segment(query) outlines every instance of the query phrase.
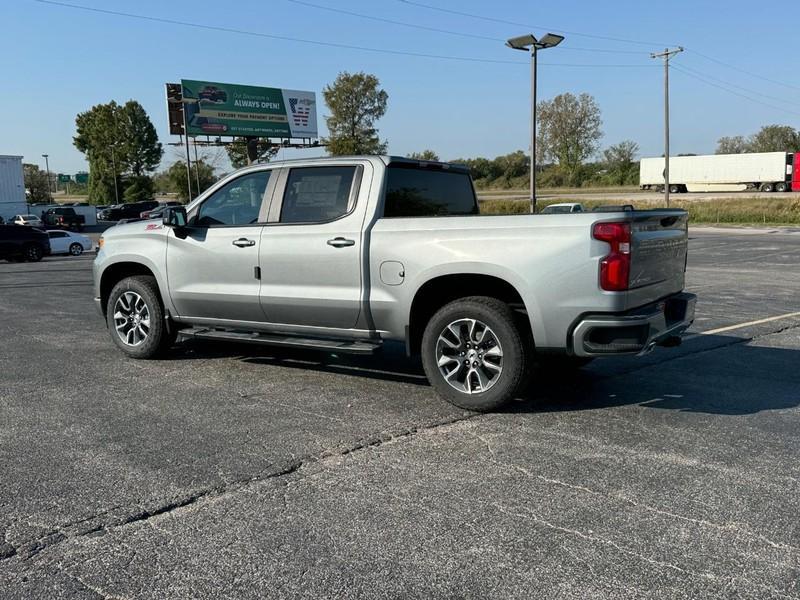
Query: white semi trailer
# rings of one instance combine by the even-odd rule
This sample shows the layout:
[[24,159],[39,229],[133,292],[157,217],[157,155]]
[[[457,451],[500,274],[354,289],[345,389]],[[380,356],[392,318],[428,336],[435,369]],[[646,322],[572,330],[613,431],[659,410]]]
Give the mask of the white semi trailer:
[[[750,153],[670,157],[670,189],[671,193],[714,191],[733,191],[756,190],[767,192],[776,191],[784,192],[794,190],[800,192],[800,154],[780,152]],[[664,191],[664,157],[642,159],[640,163],[640,189]]]
[[22,161],[23,156],[16,156],[0,155],[0,216],[8,223],[15,215],[27,213],[27,208]]

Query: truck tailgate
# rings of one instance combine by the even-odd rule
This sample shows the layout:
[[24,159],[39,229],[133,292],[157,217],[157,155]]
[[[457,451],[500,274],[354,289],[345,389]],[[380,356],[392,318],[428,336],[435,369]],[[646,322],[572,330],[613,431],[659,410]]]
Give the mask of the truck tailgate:
[[672,293],[680,292],[684,288],[688,243],[688,215],[685,211],[664,209],[649,211],[634,211],[631,222],[631,263],[628,308],[635,307],[658,299]]

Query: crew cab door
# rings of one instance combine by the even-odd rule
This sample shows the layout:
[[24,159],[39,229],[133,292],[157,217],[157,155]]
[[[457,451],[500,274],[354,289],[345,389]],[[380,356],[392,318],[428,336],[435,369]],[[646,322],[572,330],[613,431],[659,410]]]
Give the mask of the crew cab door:
[[171,299],[180,317],[205,321],[265,321],[260,306],[258,273],[260,236],[274,184],[270,185],[272,170],[261,170],[246,173],[229,181],[214,191],[188,213],[188,228],[169,231],[166,257],[168,286]]
[[261,304],[267,320],[271,323],[291,326],[347,329],[355,327],[360,312],[362,289],[361,267],[363,251],[362,231],[367,197],[372,176],[372,167],[369,163],[355,164],[336,163],[323,166],[302,166],[286,168],[282,170],[267,224],[262,231],[260,251],[261,283]]

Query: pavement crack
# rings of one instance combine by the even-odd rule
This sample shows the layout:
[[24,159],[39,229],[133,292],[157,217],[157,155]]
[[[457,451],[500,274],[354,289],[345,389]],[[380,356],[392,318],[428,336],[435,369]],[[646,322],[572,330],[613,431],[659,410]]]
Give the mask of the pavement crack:
[[798,600],[797,596],[786,594],[770,586],[753,581],[743,576],[721,576],[716,573],[696,571],[668,562],[656,559],[606,538],[595,535],[591,531],[585,532],[568,527],[561,526],[551,522],[529,509],[523,512],[514,512],[496,501],[491,505],[507,516],[529,519],[536,523],[556,531],[587,541],[607,546],[619,552],[657,567],[674,571],[688,576],[713,581],[726,580],[736,580],[741,581],[749,585],[769,592],[774,596],[794,600]]
[[573,490],[579,492],[620,502],[628,505],[636,509],[657,514],[663,517],[693,524],[700,527],[706,527],[739,535],[758,540],[773,548],[795,553],[800,551],[798,547],[787,543],[774,541],[766,536],[743,528],[737,523],[719,523],[705,519],[700,519],[679,514],[637,501],[623,494],[606,492],[548,477],[511,462],[501,460],[486,437],[474,432],[468,432],[484,444],[493,461],[499,465],[519,472],[528,477],[536,479],[548,484]]
[[222,497],[241,490],[255,483],[271,479],[278,479],[293,474],[303,467],[336,456],[342,457],[391,442],[410,438],[418,434],[482,416],[480,413],[467,413],[421,425],[385,431],[361,439],[346,447],[324,451],[319,454],[291,460],[271,467],[252,476],[225,482],[218,485],[204,488],[171,500],[117,515],[112,514],[114,509],[108,509],[87,517],[72,521],[50,531],[36,539],[15,546],[9,543],[0,545],[0,563],[15,558],[25,561],[30,560],[45,550],[71,539],[104,535],[115,529],[141,523],[148,523],[151,519],[170,514],[212,498]]

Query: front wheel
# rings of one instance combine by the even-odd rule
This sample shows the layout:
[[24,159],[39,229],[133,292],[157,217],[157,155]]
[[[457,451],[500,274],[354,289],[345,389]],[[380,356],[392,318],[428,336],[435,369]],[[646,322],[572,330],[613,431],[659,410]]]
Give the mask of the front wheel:
[[80,256],[83,252],[83,248],[81,244],[77,243],[74,243],[70,245],[69,249],[69,253],[74,256]]
[[513,312],[507,304],[491,297],[473,296],[451,302],[436,312],[426,326],[422,341],[422,363],[428,379],[437,392],[449,402],[461,408],[483,412],[497,409],[513,399],[524,383],[527,355],[523,337],[515,323]]
[[108,299],[106,316],[109,330],[115,345],[124,353],[132,358],[143,359],[155,358],[167,350],[176,338],[168,332],[156,281],[153,276],[132,276],[122,280],[115,285]]
[[24,253],[26,260],[32,262],[38,262],[42,260],[43,255],[43,251],[41,247],[37,244],[30,244],[25,247]]

